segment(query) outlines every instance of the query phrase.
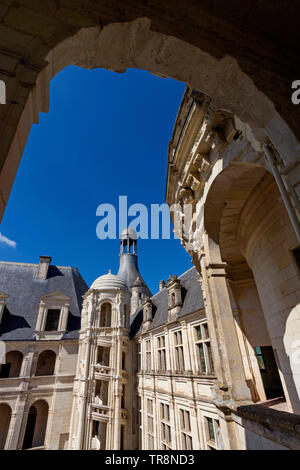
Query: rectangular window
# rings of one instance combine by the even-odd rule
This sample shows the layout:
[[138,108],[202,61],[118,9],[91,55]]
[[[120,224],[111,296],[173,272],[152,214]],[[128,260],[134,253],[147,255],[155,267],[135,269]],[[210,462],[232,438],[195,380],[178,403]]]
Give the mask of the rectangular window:
[[214,368],[211,347],[208,326],[206,322],[194,327],[194,333],[196,352],[198,369],[200,374],[214,374]]
[[210,450],[217,450],[218,448],[218,443],[219,427],[219,423],[217,420],[210,417],[205,417],[206,438],[207,449]]
[[170,415],[170,408],[168,404],[161,403],[160,406],[160,418],[161,422],[160,424],[161,430],[160,428],[161,434],[161,449],[166,450],[171,450],[172,448],[172,436],[171,432]]
[[48,309],[47,314],[46,324],[45,327],[45,331],[57,331],[58,329],[60,315],[61,311],[58,309]]
[[160,336],[157,338],[157,342],[158,360],[158,370],[163,372],[166,371],[166,355],[165,340],[165,336]]
[[154,450],[154,425],[153,406],[153,402],[151,399],[147,399],[147,435],[148,449],[150,450]]
[[151,366],[151,340],[146,340],[145,344],[146,356],[146,371],[151,371],[152,367]]
[[176,331],[178,332],[174,332],[174,343],[175,363],[175,370],[181,372],[185,370],[184,353],[182,339],[182,332],[180,331]]
[[190,417],[190,412],[188,411],[183,409],[179,409],[180,427],[180,434],[181,444],[182,450],[192,450],[193,448]]
[[142,355],[141,344],[139,341],[137,344],[137,372],[140,372],[142,368]]

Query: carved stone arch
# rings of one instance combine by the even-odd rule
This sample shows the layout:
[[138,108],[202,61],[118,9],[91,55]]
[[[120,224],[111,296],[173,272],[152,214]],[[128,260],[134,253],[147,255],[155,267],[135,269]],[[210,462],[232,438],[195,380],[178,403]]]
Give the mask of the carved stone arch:
[[48,420],[49,404],[47,400],[43,398],[44,399],[35,400],[31,405],[28,410],[26,426],[23,442],[22,448],[26,449],[44,447]]
[[99,327],[111,327],[112,321],[112,319],[113,305],[111,300],[103,299],[101,302],[99,306]]
[[[299,413],[299,387],[294,378],[297,373],[297,367],[292,359],[294,350],[293,345],[294,337],[293,326],[297,315],[298,295],[300,295],[300,285],[298,269],[291,251],[298,246],[297,238],[273,175],[264,167],[254,164],[234,163],[229,165],[216,176],[210,187],[206,198],[204,210],[204,224],[207,235],[220,252],[222,261],[226,262],[225,266],[232,293],[231,299],[233,311],[239,312],[240,320],[244,326],[244,333],[252,346],[272,347],[283,390],[280,392],[279,375],[276,381],[279,393],[285,394],[288,408]],[[252,310],[252,318],[247,312]]]
[[40,352],[37,363],[35,375],[38,376],[43,376],[54,375],[57,355],[56,352],[50,349],[47,349],[41,352]]
[[[159,11],[154,14],[156,21],[152,21],[153,12],[145,17],[144,8],[135,10],[135,14],[116,19],[114,11],[101,28],[92,13],[88,21],[77,22],[70,27],[62,22],[56,27],[61,31],[56,35],[50,34],[52,40],[42,48],[38,48],[38,57],[33,50],[30,60],[26,49],[26,57],[18,56],[24,75],[28,77],[25,105],[20,107],[14,126],[4,133],[8,123],[4,122],[2,132],[8,136],[0,153],[0,180],[4,207],[7,202],[13,181],[32,123],[37,123],[39,111],[47,112],[49,104],[49,82],[60,70],[71,64],[86,68],[101,67],[118,72],[124,72],[127,67],[139,68],[160,76],[169,77],[186,83],[193,89],[198,90],[211,97],[212,105],[238,116],[241,120],[256,128],[264,128],[272,143],[279,146],[284,158],[290,161],[297,158],[297,149],[298,143],[293,133],[277,110],[282,113],[299,137],[300,133],[296,110],[290,102],[290,83],[281,71],[288,69],[273,63],[274,71],[279,77],[275,84],[270,80],[265,81],[265,77],[253,71],[253,63],[244,66],[248,59],[243,52],[229,48],[234,40],[215,42],[220,35],[216,33],[213,41],[205,41],[198,26],[193,38],[189,37],[190,28],[186,27],[179,33],[176,23],[182,24],[182,17],[177,17],[172,28],[169,20],[161,17]],[[265,55],[261,56],[261,50],[256,48],[254,57],[260,64],[262,75],[270,73],[265,64]],[[218,18],[212,15],[215,19],[204,24],[210,36]],[[254,47],[255,43],[243,35],[244,47]],[[200,6],[196,22],[203,22],[203,12]],[[8,107],[15,102],[15,96],[8,96]],[[278,37],[282,38],[282,31],[277,23]],[[272,42],[272,55],[269,49],[270,61],[274,53],[274,46]],[[83,18],[87,12],[83,10],[78,18]],[[225,28],[228,35],[232,35],[232,30]],[[277,92],[278,87],[283,87],[281,94]],[[5,115],[9,116],[9,111],[5,108]],[[19,89],[14,82],[13,90]],[[25,33],[30,34],[31,25]],[[75,15],[70,10],[70,19]],[[37,22],[33,18],[32,25]],[[106,17],[105,10],[101,13]]]

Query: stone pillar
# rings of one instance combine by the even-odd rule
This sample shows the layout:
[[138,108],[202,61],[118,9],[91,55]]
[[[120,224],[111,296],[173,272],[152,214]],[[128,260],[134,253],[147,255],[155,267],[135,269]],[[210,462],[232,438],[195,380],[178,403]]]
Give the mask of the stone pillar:
[[114,428],[113,435],[113,450],[119,450],[120,448],[120,425],[121,403],[121,398],[122,388],[121,383],[119,378],[117,378],[115,383],[114,398],[114,415],[113,430]]
[[176,432],[175,413],[174,408],[173,397],[171,397],[171,401],[169,403],[170,418],[171,432],[172,449],[178,449],[176,441]]
[[79,388],[78,392],[79,396],[78,405],[79,410],[78,425],[77,440],[76,449],[80,450],[83,449],[84,443],[85,416],[87,395],[88,379],[90,364],[90,339],[87,339],[82,343],[84,346],[83,363],[84,362],[83,368],[79,383]]
[[121,405],[122,383],[121,365],[122,345],[122,338],[120,334],[120,330],[119,329],[115,338],[116,344],[115,370],[113,397],[114,416],[113,423],[113,450],[120,450],[120,425]]
[[28,354],[24,357],[21,370],[20,372],[20,376],[25,377],[29,377],[31,376],[33,372],[32,368],[34,359],[34,349],[31,349],[30,347]]
[[234,317],[227,285],[225,268],[227,263],[222,262],[219,248],[217,244],[205,234],[204,237],[204,245],[205,257],[203,252],[200,260],[203,279],[203,287],[205,291],[207,319],[211,336],[215,367],[218,380],[218,388],[222,391],[223,399],[229,403],[239,403],[252,401],[250,391],[246,383],[246,378],[236,331]]
[[232,290],[228,283],[228,289],[233,309],[233,313],[235,322],[236,330],[240,348],[243,363],[245,374],[246,381],[250,390],[253,402],[266,399],[266,397],[257,361],[254,354],[253,349],[249,343],[243,331],[240,318],[241,318],[241,310],[237,307]]
[[166,371],[171,371],[171,356],[170,358],[171,352],[170,348],[169,335],[169,330],[168,328],[164,328],[165,341],[166,359]]
[[195,405],[194,405],[190,407],[190,414],[191,428],[193,443],[193,449],[195,450],[199,450],[201,449],[200,445],[199,434],[197,423],[197,415]]
[[25,407],[27,395],[26,393],[20,393],[16,401],[15,408],[12,413],[10,425],[6,442],[6,450],[16,450],[22,448],[22,442],[20,442],[20,434],[22,425],[24,420],[27,419],[27,414],[24,414]]
[[243,363],[228,289],[225,269],[226,263],[222,262],[219,246],[205,234],[203,235],[204,249],[200,255],[200,261],[207,319],[211,340],[217,382],[212,388],[212,395],[214,403],[218,409],[221,430],[224,443],[224,449],[237,449],[237,442],[234,424],[231,417],[231,409],[240,405],[252,403],[251,392],[247,385]]

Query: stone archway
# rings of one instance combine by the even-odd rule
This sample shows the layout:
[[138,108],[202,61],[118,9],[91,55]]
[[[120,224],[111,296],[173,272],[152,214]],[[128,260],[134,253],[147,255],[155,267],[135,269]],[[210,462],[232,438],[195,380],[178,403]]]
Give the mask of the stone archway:
[[44,446],[47,426],[48,416],[48,411],[49,407],[47,402],[43,400],[38,400],[31,406],[28,412],[26,427],[22,449],[27,449],[39,447]]
[[55,370],[56,357],[56,353],[54,351],[50,350],[46,350],[42,352],[41,352],[38,358],[35,375],[38,376],[44,376],[53,375]]
[[0,450],[1,450],[5,449],[8,433],[11,419],[12,411],[9,405],[1,402],[0,407]]
[[[219,248],[222,260],[227,263],[227,275],[233,284],[253,280],[251,295],[248,294],[248,304],[245,300],[246,290],[236,284],[233,290],[236,302],[232,301],[233,309],[237,308],[235,303],[243,303],[243,308],[249,312],[252,308],[252,318],[257,320],[258,336],[263,328],[259,314],[260,306],[253,303],[253,288],[257,289],[265,323],[275,354],[281,380],[290,409],[299,414],[299,399],[300,393],[298,379],[300,370],[298,365],[292,359],[295,348],[294,343],[297,334],[294,320],[298,307],[300,296],[299,268],[293,256],[293,251],[299,244],[273,176],[263,167],[257,165],[241,163],[232,163],[216,176],[207,194],[204,209],[204,223],[207,234]],[[248,324],[248,334],[253,337],[255,325],[251,325],[250,315],[244,314],[243,321]],[[252,306],[249,300],[251,296]]]
[[[293,53],[297,64],[297,46],[289,40],[292,30],[297,38],[298,31],[292,8],[259,7],[254,3],[241,14],[241,5],[232,0],[215,11],[203,2],[201,6],[191,2],[161,2],[160,8],[133,2],[118,2],[104,6],[99,1],[85,7],[79,2],[71,7],[67,3],[53,4],[50,10],[42,5],[34,7],[25,0],[23,6],[4,7],[3,20],[7,39],[5,43],[4,64],[7,69],[6,75],[8,103],[0,114],[0,134],[2,141],[0,152],[0,212],[3,213],[32,123],[37,123],[39,111],[47,112],[49,103],[49,83],[52,77],[66,66],[72,64],[88,68],[102,67],[122,73],[128,67],[135,67],[185,82],[191,87],[201,91],[211,97],[212,106],[231,112],[256,129],[262,129],[277,148],[287,165],[297,163],[299,145],[291,129],[299,138],[300,134],[297,111],[290,102],[290,86],[294,76]],[[256,26],[261,14],[269,18],[268,25],[262,22],[262,31]],[[281,28],[287,22],[289,35]],[[284,51],[287,47],[290,55],[289,61]]]
[[9,366],[7,368],[7,374],[6,376],[10,378],[13,377],[19,377],[20,375],[21,370],[23,361],[23,354],[19,351],[9,351],[6,355],[6,362],[5,366]]
[[99,326],[100,328],[107,327],[111,327],[112,315],[112,306],[110,302],[106,302],[101,305],[99,319]]

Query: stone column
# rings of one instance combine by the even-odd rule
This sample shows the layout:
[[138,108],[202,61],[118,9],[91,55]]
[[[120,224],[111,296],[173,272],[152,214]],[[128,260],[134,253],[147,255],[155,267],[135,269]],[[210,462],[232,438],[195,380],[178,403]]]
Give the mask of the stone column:
[[25,377],[30,377],[33,372],[32,368],[34,359],[34,348],[29,348],[29,350],[28,354],[24,357],[21,370],[20,372],[20,376]]
[[154,342],[153,335],[154,334],[150,333],[149,338],[150,338],[151,352],[151,372],[154,371],[155,371],[155,358],[156,350],[154,346]]
[[171,401],[169,403],[170,419],[171,433],[172,449],[178,449],[176,439],[176,430],[175,415],[174,408],[173,397],[171,397]]
[[217,244],[205,234],[204,237],[204,245],[205,257],[203,251],[200,260],[203,283],[203,287],[205,292],[207,317],[212,343],[212,347],[217,378],[218,378],[218,388],[222,391],[223,399],[232,405],[232,401],[239,403],[252,401],[250,391],[246,383],[246,378],[236,331],[235,322],[229,295],[226,277],[226,263],[222,262],[219,248]]
[[168,328],[164,328],[165,343],[166,359],[166,371],[171,371],[171,356],[170,358],[171,353],[169,339],[169,330]]
[[199,434],[198,430],[197,421],[197,415],[195,405],[191,405],[193,406],[190,406],[190,414],[191,428],[193,443],[193,449],[196,450],[200,450]]
[[115,373],[114,382],[113,398],[112,402],[114,407],[113,434],[113,450],[120,450],[120,425],[121,405],[122,383],[121,364],[122,344],[121,333],[118,329],[115,339],[116,343]]
[[16,401],[15,408],[12,414],[10,425],[6,442],[6,446],[5,446],[7,450],[14,450],[22,448],[22,442],[20,442],[20,434],[22,425],[24,420],[27,419],[27,414],[24,414],[25,406],[27,397],[27,393],[20,393]]
[[78,389],[79,397],[79,412],[78,423],[77,442],[76,449],[80,450],[83,449],[84,442],[85,416],[86,407],[87,391],[89,375],[90,359],[90,351],[91,347],[90,343],[90,339],[83,340],[84,349],[84,353],[83,358],[84,366],[81,377],[79,383],[79,391]]
[[120,448],[120,425],[121,403],[121,397],[122,389],[121,382],[119,378],[117,378],[115,383],[114,398],[114,415],[113,430],[114,428],[113,437],[113,450],[119,450]]
[[241,311],[237,306],[234,297],[230,284],[228,284],[228,288],[233,309],[233,313],[235,322],[236,330],[240,348],[243,363],[245,374],[246,381],[249,387],[253,401],[256,402],[260,400],[265,400],[266,397],[262,381],[261,376],[256,358],[252,348],[243,331],[240,318],[241,318]]
[[203,239],[204,247],[200,254],[200,261],[207,319],[210,333],[217,382],[212,388],[212,397],[218,411],[224,444],[224,449],[237,449],[237,442],[234,425],[231,415],[231,409],[240,405],[252,403],[251,392],[247,385],[245,373],[229,294],[226,277],[226,264],[222,261],[218,245],[204,233]]

